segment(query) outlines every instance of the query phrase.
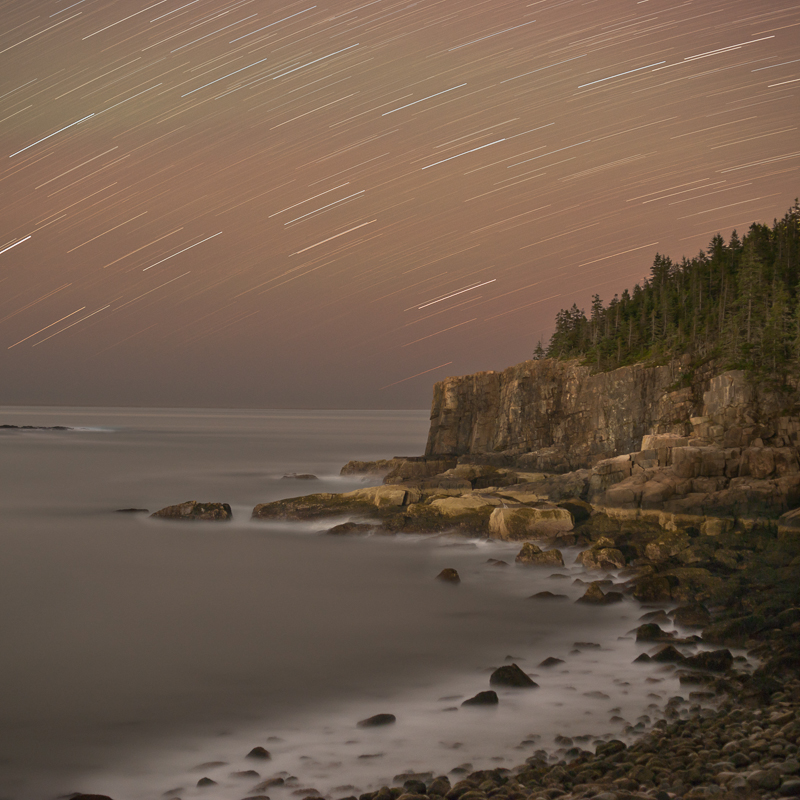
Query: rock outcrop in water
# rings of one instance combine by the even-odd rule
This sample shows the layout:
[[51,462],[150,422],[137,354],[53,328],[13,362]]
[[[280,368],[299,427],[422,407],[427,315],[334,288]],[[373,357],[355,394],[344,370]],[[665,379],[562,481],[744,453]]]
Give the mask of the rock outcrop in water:
[[183,503],[166,507],[150,515],[153,518],[161,518],[185,521],[226,521],[232,519],[232,513],[230,505],[226,503],[201,503],[191,500]]

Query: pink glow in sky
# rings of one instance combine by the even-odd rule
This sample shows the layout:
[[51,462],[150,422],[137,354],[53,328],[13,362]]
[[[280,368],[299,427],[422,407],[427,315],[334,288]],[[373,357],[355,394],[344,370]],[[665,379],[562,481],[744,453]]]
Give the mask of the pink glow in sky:
[[638,0],[506,2],[499,0],[302,0],[298,2],[194,0],[4,0],[0,13],[0,404],[358,407],[427,407],[432,383],[450,374],[501,368],[529,357],[539,337],[547,340],[556,310],[599,294],[605,300],[645,277],[657,250],[678,260],[705,247],[713,236],[782,216],[800,192],[800,6],[765,0]]

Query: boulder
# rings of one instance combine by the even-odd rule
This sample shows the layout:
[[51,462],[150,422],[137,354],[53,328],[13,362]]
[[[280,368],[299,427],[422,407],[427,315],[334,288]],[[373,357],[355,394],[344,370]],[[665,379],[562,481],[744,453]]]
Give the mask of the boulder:
[[271,755],[268,750],[260,746],[256,746],[249,751],[246,756],[248,758],[262,760],[271,760]]
[[589,550],[583,551],[578,557],[578,561],[584,565],[587,569],[602,569],[606,570],[621,569],[625,567],[626,563],[625,557],[621,551],[615,548],[605,547],[596,547]]
[[634,598],[643,603],[651,603],[668,602],[671,598],[672,583],[667,577],[659,575],[647,575],[637,580],[632,593]]
[[230,506],[226,503],[201,503],[191,500],[183,503],[163,508],[152,514],[150,518],[159,518],[190,521],[226,521],[232,519],[232,512]]
[[619,740],[612,739],[612,740],[598,744],[596,748],[596,755],[605,758],[621,752],[627,749],[627,745]]
[[687,657],[682,662],[684,666],[692,668],[718,672],[726,671],[732,667],[733,663],[733,657],[730,651],[726,649],[711,651],[703,651]]
[[683,654],[672,645],[668,644],[659,650],[656,654],[651,657],[651,660],[660,663],[679,663],[683,662],[684,658]]
[[444,568],[436,577],[436,579],[448,583],[456,584],[460,583],[460,577],[456,569],[450,568]]
[[656,623],[646,623],[636,628],[636,641],[650,641],[659,642],[668,640],[673,637],[665,631]]
[[538,507],[495,508],[489,519],[489,537],[510,541],[551,537],[561,533],[569,532],[573,529],[574,524],[572,516],[568,510],[554,505],[547,505],[543,504]]
[[691,627],[702,628],[709,624],[711,620],[711,616],[709,610],[702,604],[696,603],[680,606],[672,612],[673,621],[677,624],[686,627]]
[[592,582],[587,588],[583,596],[575,602],[597,605],[606,605],[622,601],[624,596],[618,592],[613,592],[604,593],[600,587],[599,582]]
[[537,688],[538,686],[517,664],[513,663],[512,664],[504,665],[493,671],[490,677],[490,685],[497,686],[520,688]]
[[499,702],[496,692],[492,690],[480,692],[473,697],[466,700],[461,703],[462,706],[476,706],[497,705]]
[[515,562],[524,565],[547,566],[564,566],[563,556],[559,550],[555,549],[544,551],[536,545],[530,542],[526,542],[515,558]]

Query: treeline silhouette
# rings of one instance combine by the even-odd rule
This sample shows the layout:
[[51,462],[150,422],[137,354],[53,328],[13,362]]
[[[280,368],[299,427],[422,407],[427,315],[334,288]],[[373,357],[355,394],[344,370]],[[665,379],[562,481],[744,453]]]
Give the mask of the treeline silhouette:
[[753,223],[742,240],[734,230],[728,243],[719,234],[694,258],[675,263],[667,256],[656,254],[649,278],[605,304],[594,294],[589,314],[575,305],[557,313],[554,331],[546,350],[539,341],[533,357],[578,358],[602,372],[636,362],[662,363],[679,355],[689,354],[697,364],[717,358],[725,369],[745,369],[754,377],[785,384],[789,376],[800,374],[800,208],[797,199],[785,216],[770,226]]

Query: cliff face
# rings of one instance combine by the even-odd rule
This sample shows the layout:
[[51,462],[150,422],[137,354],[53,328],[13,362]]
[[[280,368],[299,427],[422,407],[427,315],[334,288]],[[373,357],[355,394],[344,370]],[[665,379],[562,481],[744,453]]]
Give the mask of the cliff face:
[[[602,459],[640,449],[643,435],[670,433],[717,446],[736,447],[765,443],[777,446],[796,445],[800,421],[785,414],[788,398],[758,391],[747,384],[743,372],[728,372],[712,377],[710,370],[689,380],[687,362],[655,367],[635,365],[596,375],[576,361],[564,362],[546,359],[538,361],[527,361],[502,371],[447,378],[435,385],[426,456],[512,457],[538,470],[561,471],[591,466]],[[676,389],[677,383],[690,385]]]

